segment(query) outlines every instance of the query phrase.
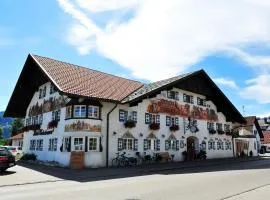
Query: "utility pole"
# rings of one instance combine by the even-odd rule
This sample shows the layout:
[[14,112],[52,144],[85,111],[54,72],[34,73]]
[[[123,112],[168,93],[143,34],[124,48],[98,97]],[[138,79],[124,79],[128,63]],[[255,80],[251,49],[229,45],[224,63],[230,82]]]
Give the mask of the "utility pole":
[[242,115],[245,116],[245,111],[246,113],[245,106],[246,105],[243,105],[242,108]]

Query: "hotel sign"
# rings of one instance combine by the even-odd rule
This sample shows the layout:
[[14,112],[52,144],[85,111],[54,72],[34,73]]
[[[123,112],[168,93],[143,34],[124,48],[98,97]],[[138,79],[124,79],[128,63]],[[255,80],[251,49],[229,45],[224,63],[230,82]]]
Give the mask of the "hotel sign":
[[218,121],[218,117],[215,111],[215,110],[207,108],[206,109],[196,106],[191,106],[188,104],[182,105],[175,101],[170,101],[162,99],[160,100],[153,100],[148,106],[147,111],[150,113],[164,113],[172,115],[178,115],[182,117],[189,117],[195,119],[213,121]]

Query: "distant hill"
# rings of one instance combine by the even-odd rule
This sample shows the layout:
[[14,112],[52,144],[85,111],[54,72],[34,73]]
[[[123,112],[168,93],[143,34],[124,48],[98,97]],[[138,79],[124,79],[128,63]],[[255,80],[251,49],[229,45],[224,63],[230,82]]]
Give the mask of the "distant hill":
[[9,128],[13,121],[13,118],[9,118],[8,116],[8,118],[4,118],[3,116],[4,112],[2,112],[4,111],[0,112],[0,127],[3,127],[3,137],[5,138],[9,138],[10,136],[10,132]]

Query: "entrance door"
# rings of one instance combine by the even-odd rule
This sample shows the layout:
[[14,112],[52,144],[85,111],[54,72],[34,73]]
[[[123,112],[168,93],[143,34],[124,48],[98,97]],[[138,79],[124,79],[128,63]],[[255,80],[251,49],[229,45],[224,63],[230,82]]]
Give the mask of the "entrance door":
[[190,161],[195,160],[196,154],[196,143],[198,139],[194,137],[190,137],[188,138],[187,139],[187,160]]

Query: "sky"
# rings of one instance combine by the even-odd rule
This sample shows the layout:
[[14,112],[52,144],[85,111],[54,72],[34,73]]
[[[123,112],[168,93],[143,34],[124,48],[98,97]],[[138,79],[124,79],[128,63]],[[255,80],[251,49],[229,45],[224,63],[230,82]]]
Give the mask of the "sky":
[[167,78],[200,69],[204,69],[243,115],[270,116],[270,1],[266,0],[203,0],[63,0],[48,0],[44,1],[28,0],[21,1],[15,0],[0,0],[0,111],[5,110],[28,54],[30,53],[49,57],[147,83]]

